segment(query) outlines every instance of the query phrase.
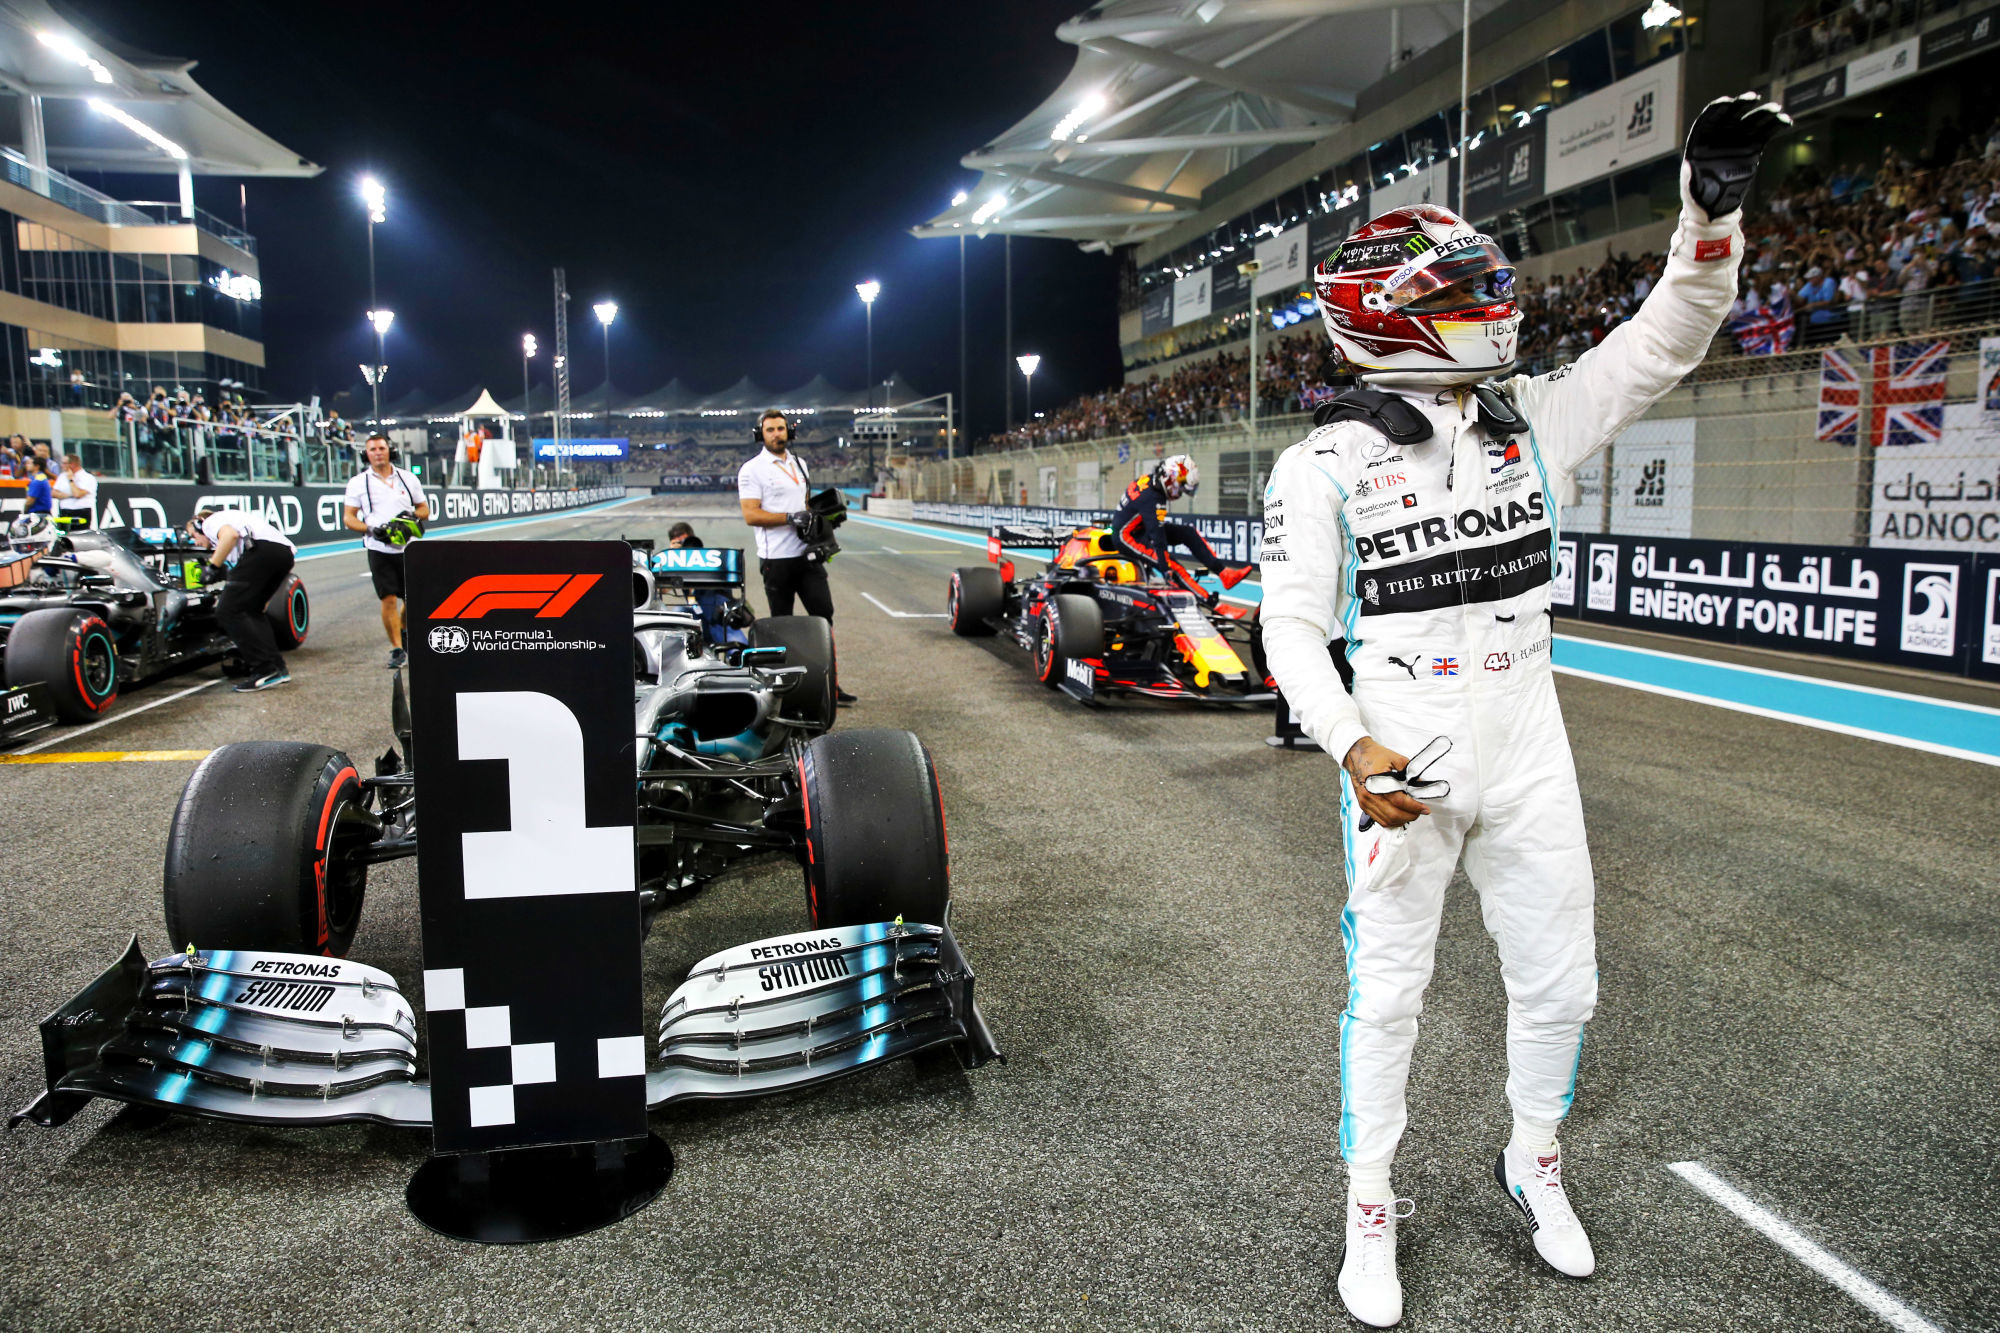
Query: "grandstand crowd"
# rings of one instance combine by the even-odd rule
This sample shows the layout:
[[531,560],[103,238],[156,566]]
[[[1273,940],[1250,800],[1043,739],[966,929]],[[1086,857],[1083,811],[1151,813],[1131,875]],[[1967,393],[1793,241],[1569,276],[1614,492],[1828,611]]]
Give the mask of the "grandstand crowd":
[[[1935,327],[1992,321],[2000,314],[1993,281],[2000,248],[2000,122],[1972,137],[1947,120],[1928,155],[1918,160],[1891,146],[1876,164],[1837,165],[1830,173],[1807,166],[1791,174],[1764,205],[1746,214],[1742,289],[1723,334],[1741,354],[1774,354],[1802,346],[1921,333]],[[1073,400],[1012,431],[980,441],[978,448],[1016,448],[1239,420],[1247,411],[1247,353],[1227,350],[1181,363],[1168,373]],[[1522,369],[1540,374],[1576,358],[1638,310],[1662,275],[1663,254],[1608,255],[1599,265],[1520,284]],[[1259,347],[1259,415],[1306,411],[1325,394],[1317,373],[1326,348],[1322,332],[1308,323]]]

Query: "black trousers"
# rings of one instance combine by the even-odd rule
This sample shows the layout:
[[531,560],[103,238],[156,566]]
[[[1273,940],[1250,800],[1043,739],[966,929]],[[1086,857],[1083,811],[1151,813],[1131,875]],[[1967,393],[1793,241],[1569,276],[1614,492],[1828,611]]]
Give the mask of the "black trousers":
[[284,669],[284,661],[277,648],[273,631],[264,614],[265,606],[294,568],[295,550],[276,541],[253,545],[239,557],[218,600],[217,621],[235,644],[253,677]]
[[804,556],[760,560],[760,570],[771,616],[787,616],[794,613],[794,599],[802,604],[806,614],[818,616],[830,622],[834,619],[834,608],[824,564]]

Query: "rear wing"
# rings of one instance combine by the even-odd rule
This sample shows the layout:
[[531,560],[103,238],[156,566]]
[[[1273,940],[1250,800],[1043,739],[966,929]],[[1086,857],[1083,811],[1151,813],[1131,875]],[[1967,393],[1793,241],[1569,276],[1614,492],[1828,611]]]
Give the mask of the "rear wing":
[[1059,549],[1073,534],[1073,529],[1061,529],[1036,525],[996,525],[989,530],[987,545],[989,560],[1000,561],[1003,550],[1016,548],[1039,549]]

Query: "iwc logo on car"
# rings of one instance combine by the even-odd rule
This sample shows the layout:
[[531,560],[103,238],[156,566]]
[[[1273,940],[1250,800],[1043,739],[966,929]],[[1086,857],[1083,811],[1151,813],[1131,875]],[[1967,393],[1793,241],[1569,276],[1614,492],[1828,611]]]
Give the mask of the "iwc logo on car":
[[428,645],[432,651],[446,654],[464,652],[469,646],[470,640],[467,631],[458,625],[432,627],[428,634]]

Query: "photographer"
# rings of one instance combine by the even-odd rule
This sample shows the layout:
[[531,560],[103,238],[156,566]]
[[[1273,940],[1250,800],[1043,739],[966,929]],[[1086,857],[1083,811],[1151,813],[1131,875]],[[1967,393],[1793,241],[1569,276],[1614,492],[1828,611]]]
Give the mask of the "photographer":
[[368,467],[347,484],[344,497],[344,525],[350,530],[362,532],[371,578],[381,606],[381,620],[392,647],[387,666],[396,670],[408,661],[402,633],[405,589],[403,552],[409,542],[423,535],[422,523],[430,517],[430,505],[421,484],[411,472],[395,466],[388,437],[377,431],[369,436],[364,450]]
[[[739,468],[739,500],[745,521],[755,530],[761,576],[771,616],[792,615],[795,598],[808,613],[833,622],[834,608],[823,561],[837,548],[824,520],[814,513],[809,502],[809,474],[804,460],[789,452],[793,432],[783,412],[769,408],[761,415],[756,432],[762,451]],[[836,679],[836,701],[842,705],[853,703],[857,697],[840,688]]]
[[261,691],[291,680],[263,610],[294,568],[295,546],[275,526],[259,516],[237,509],[202,509],[187,524],[188,535],[211,552],[205,565],[206,582],[227,576],[215,610],[217,621],[237,646],[247,673],[234,687],[236,692]]

